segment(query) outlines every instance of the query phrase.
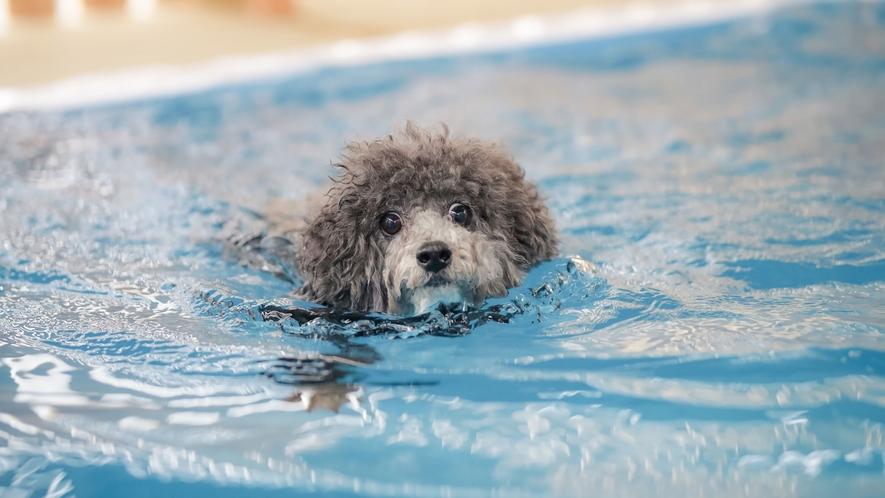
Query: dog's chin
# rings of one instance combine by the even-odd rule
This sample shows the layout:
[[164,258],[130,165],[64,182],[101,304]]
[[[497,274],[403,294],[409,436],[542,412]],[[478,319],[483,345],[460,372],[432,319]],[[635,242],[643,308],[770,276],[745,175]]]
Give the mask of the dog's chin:
[[410,290],[406,300],[411,307],[411,312],[416,315],[424,313],[439,304],[463,303],[468,299],[462,287],[453,282],[440,279],[432,278],[425,284]]

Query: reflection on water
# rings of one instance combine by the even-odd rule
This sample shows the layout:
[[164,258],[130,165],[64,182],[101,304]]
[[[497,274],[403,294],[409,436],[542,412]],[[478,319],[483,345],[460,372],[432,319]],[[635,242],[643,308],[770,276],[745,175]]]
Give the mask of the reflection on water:
[[[885,421],[885,174],[885,7],[879,2],[799,7],[773,15],[710,27],[472,57],[321,71],[294,79],[117,107],[0,116],[0,486],[9,493],[101,495],[125,488],[179,495],[327,490],[364,495],[440,496],[535,495],[716,496],[878,496],[885,485],[882,426]],[[531,271],[524,285],[478,309],[446,309],[406,319],[326,310],[290,298],[299,278],[288,263],[294,247],[276,234],[270,207],[294,203],[321,188],[344,138],[379,136],[408,117],[422,123],[448,122],[455,131],[504,141],[547,196],[563,235],[562,257]]]

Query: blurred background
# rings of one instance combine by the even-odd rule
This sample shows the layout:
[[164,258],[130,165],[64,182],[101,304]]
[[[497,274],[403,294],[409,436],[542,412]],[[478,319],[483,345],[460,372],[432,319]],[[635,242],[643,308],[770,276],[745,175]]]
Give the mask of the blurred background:
[[624,3],[629,0],[218,0],[0,0],[0,87],[28,86],[98,71],[106,71],[144,65],[189,63],[225,55],[237,55],[304,47],[340,40],[382,36],[410,30],[440,29],[466,23],[497,21],[523,16],[559,13],[588,6]]

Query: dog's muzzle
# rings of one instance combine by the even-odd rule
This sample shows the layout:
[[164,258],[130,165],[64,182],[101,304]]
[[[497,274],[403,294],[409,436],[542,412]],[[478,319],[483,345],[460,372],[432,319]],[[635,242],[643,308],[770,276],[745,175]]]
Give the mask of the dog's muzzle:
[[419,267],[430,273],[437,273],[443,270],[449,266],[452,257],[452,253],[448,246],[443,242],[439,241],[432,241],[426,243],[421,246],[416,256]]
[[485,279],[495,278],[497,260],[489,254],[486,237],[483,232],[474,232],[454,223],[450,217],[430,209],[420,209],[412,214],[409,225],[396,237],[392,239],[385,253],[385,279],[389,287],[389,308],[401,314],[417,314],[425,312],[437,303],[463,303],[474,304],[482,301],[487,293],[483,288]]

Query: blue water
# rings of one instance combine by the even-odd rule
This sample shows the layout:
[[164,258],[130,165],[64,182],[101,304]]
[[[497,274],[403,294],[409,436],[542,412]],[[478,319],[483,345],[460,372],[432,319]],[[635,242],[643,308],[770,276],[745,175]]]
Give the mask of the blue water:
[[[716,25],[480,55],[337,68],[179,97],[59,112],[12,113],[0,116],[0,489],[12,496],[284,496],[311,491],[323,496],[884,496],[885,474],[885,4],[843,3],[799,7]],[[505,143],[547,197],[562,233],[561,257],[532,271],[524,285],[469,317],[435,314],[410,323],[383,317],[346,323],[332,315],[304,324],[280,311],[306,305],[290,298],[298,277],[271,245],[229,243],[266,231],[271,215],[322,187],[344,140],[384,135],[409,119],[428,125],[444,121],[457,133]]]

